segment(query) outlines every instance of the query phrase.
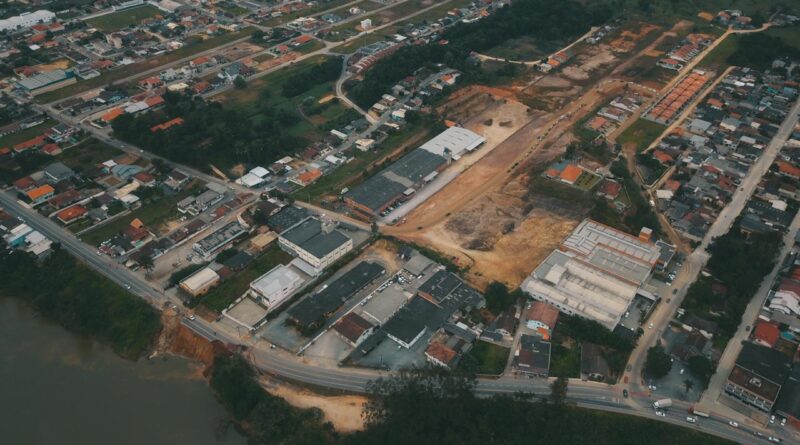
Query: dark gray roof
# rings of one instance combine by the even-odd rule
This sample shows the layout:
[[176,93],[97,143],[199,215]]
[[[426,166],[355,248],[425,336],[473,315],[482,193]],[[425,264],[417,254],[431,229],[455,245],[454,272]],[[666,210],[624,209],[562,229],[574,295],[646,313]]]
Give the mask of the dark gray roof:
[[460,285],[462,284],[462,281],[455,275],[445,270],[440,270],[421,285],[418,290],[419,292],[429,294],[438,302],[443,300]]
[[441,310],[433,304],[423,298],[415,297],[384,325],[383,330],[388,334],[409,344],[420,332],[426,328],[429,323],[426,322],[432,314],[436,314]]
[[793,367],[790,377],[782,388],[778,399],[775,405],[776,411],[784,415],[789,415],[796,418],[800,418],[800,364],[798,364]]
[[736,365],[772,382],[781,385],[786,381],[791,369],[791,362],[784,354],[776,350],[754,344],[750,342],[744,342],[741,353],[736,361]]
[[399,198],[402,193],[408,188],[404,185],[391,180],[379,173],[346,193],[346,197],[370,209],[375,212],[379,212],[393,201]]
[[292,206],[287,206],[267,219],[267,226],[276,231],[281,232],[291,227],[305,219],[310,215],[310,211],[304,208]]
[[446,158],[422,149],[415,149],[391,165],[348,192],[345,196],[350,199],[374,211],[379,211],[395,200],[408,188],[419,182],[446,162]]
[[322,321],[330,314],[337,310],[345,301],[378,277],[384,273],[384,268],[379,264],[367,262],[362,262],[330,283],[327,287],[315,294],[308,296],[288,310],[288,315],[297,323],[302,326],[311,326]]
[[300,247],[318,258],[322,258],[350,240],[347,236],[335,229],[328,231],[323,230],[322,222],[314,218],[310,217],[282,233],[281,237]]

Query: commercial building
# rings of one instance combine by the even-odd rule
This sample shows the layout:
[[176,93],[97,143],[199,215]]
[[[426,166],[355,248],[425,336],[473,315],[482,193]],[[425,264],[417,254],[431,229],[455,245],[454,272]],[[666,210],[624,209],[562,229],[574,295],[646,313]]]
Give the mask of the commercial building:
[[183,280],[179,284],[180,288],[185,291],[191,296],[196,297],[204,294],[220,281],[220,276],[215,271],[208,267],[205,267]]
[[783,386],[777,402],[775,405],[775,413],[784,418],[796,429],[800,429],[800,365],[795,365],[793,368],[789,377]]
[[436,313],[437,307],[424,298],[419,297],[415,297],[394,316],[386,324],[383,329],[387,336],[401,346],[407,349],[413,347],[417,342],[427,331],[427,325],[423,320],[427,319],[427,314]]
[[252,296],[260,301],[270,311],[279,306],[301,288],[305,281],[301,276],[290,267],[285,265],[278,265],[251,283],[249,288]]
[[639,292],[639,288],[650,276],[660,256],[660,249],[650,241],[651,231],[644,227],[638,238],[586,218],[563,242],[559,249],[552,252],[531,274],[520,287],[535,299],[551,304],[564,313],[581,316],[596,321],[611,330],[615,328],[637,294],[654,299],[648,292]]
[[318,327],[346,301],[385,273],[385,269],[379,264],[363,261],[336,279],[329,283],[318,292],[307,296],[296,305],[290,308],[287,313],[291,321],[302,330],[312,330]]
[[356,313],[350,312],[339,320],[334,326],[333,328],[336,333],[349,344],[353,347],[357,347],[362,342],[373,332],[375,327],[368,321]]
[[464,128],[456,126],[452,126],[418,148],[443,157],[447,159],[451,158],[457,160],[465,153],[474,151],[487,140],[478,134]]
[[771,412],[781,392],[782,387],[786,381],[791,369],[791,362],[784,354],[776,350],[768,348],[749,342],[745,342],[734,367],[727,379],[724,389],[725,394],[742,402],[765,412]]
[[279,244],[282,248],[308,264],[317,274],[353,249],[353,240],[338,230],[333,222],[320,220],[314,217],[308,217],[281,233],[278,239]]
[[248,232],[239,222],[234,221],[229,223],[197,242],[192,247],[194,251],[205,259],[209,259],[238,237]]
[[0,20],[0,32],[23,30],[27,29],[37,24],[51,22],[56,19],[56,15],[52,12],[48,10],[38,10],[33,12],[24,13],[17,16],[10,17],[6,19]]
[[64,86],[77,82],[77,78],[72,70],[67,70],[58,69],[38,74],[25,78],[16,81],[17,87],[28,94],[35,95],[58,89]]

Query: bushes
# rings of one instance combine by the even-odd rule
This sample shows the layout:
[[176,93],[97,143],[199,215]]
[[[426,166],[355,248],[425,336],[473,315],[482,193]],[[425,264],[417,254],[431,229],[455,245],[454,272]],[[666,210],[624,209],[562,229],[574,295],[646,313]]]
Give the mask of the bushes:
[[287,97],[293,97],[305,92],[313,87],[322,83],[335,80],[339,77],[342,67],[342,62],[341,58],[336,57],[327,58],[322,63],[315,65],[311,68],[300,72],[288,79],[283,86],[282,94]]
[[645,371],[648,375],[657,379],[666,376],[671,369],[672,363],[669,356],[665,351],[662,346],[658,345],[648,349],[645,366]]
[[80,264],[68,254],[56,246],[53,253],[40,265],[30,255],[20,252],[0,252],[0,294],[18,298],[30,304],[45,317],[57,322],[72,332],[93,336],[102,342],[108,343],[117,354],[130,359],[136,359],[146,352],[155,339],[161,328],[159,317],[155,310],[142,300],[128,293],[111,281]]

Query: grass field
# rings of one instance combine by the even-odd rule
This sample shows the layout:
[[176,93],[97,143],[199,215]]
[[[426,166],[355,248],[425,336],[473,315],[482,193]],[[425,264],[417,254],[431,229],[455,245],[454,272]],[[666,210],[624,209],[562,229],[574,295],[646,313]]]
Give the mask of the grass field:
[[55,158],[73,169],[81,170],[103,162],[112,158],[122,153],[122,151],[94,138],[89,138],[72,147],[65,150]]
[[[371,19],[373,27],[377,27],[397,19],[411,14],[425,7],[422,0],[407,0],[407,1],[377,12],[359,17],[359,19],[346,23],[331,28],[331,33],[326,36],[325,39],[332,42],[338,42],[358,33],[356,27],[362,20]],[[380,30],[381,33],[386,30]]]
[[348,3],[353,0],[332,0],[328,1],[321,1],[315,6],[311,8],[307,8],[267,20],[262,25],[272,27],[287,23],[299,17],[305,17],[324,11],[336,8]]
[[248,268],[227,279],[218,286],[212,289],[204,296],[200,299],[200,304],[212,310],[219,312],[224,309],[244,293],[248,288],[250,283],[279,264],[286,264],[293,258],[289,254],[283,251],[274,243],[260,256],[255,259]]
[[0,138],[0,148],[5,147],[11,148],[12,146],[36,137],[44,133],[44,131],[59,123],[53,119],[47,118],[43,123]]
[[395,151],[403,144],[411,140],[424,141],[430,131],[417,125],[409,125],[401,131],[393,134],[381,143],[376,149],[366,152],[354,151],[354,159],[308,186],[294,193],[293,198],[301,200],[310,200],[310,202],[319,202],[323,196],[339,194],[344,187],[352,187],[361,182],[372,173],[371,168],[375,163],[380,161]]
[[474,371],[479,374],[485,374],[496,375],[501,374],[504,370],[510,353],[510,349],[490,343],[482,341],[478,341],[468,353],[463,356],[459,365],[461,367],[468,367],[475,366]]
[[634,143],[636,146],[636,151],[640,152],[645,149],[662,134],[666,127],[660,124],[656,123],[640,118],[619,135],[617,142],[623,145]]
[[59,100],[124,79],[130,76],[134,76],[148,70],[157,68],[170,63],[174,63],[180,59],[192,57],[198,53],[216,48],[242,38],[247,37],[255,31],[255,27],[248,27],[239,31],[225,34],[202,40],[198,38],[185,46],[175,51],[136,63],[107,71],[97,77],[78,82],[53,91],[36,96],[35,101],[39,103],[48,103]]
[[141,6],[92,18],[86,21],[91,26],[105,32],[114,32],[130,26],[139,24],[143,20],[164,13],[156,7],[149,5]]

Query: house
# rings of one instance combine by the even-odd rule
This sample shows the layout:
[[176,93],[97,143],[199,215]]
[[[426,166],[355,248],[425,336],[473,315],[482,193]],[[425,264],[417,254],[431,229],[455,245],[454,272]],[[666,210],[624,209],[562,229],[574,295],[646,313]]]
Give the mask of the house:
[[167,186],[174,190],[181,190],[185,184],[189,182],[190,177],[177,169],[174,169],[168,173],[165,183]]
[[520,338],[519,346],[515,354],[514,361],[519,372],[541,377],[547,377],[549,374],[551,347],[550,343],[544,340],[539,336],[523,334]]
[[611,375],[609,366],[604,356],[603,350],[601,346],[584,341],[581,345],[581,379],[602,382],[608,381]]
[[61,222],[66,225],[86,216],[87,212],[87,209],[81,205],[75,205],[62,210],[56,214],[56,218]]
[[559,313],[557,308],[547,303],[539,301],[530,302],[526,311],[526,324],[527,328],[538,332],[544,340],[549,340],[557,322]]
[[783,353],[749,342],[744,342],[741,352],[733,369],[727,379],[724,389],[726,395],[737,400],[767,413],[771,412],[785,382],[791,370],[791,362]]
[[154,187],[156,184],[156,179],[153,175],[145,171],[141,171],[133,175],[133,180],[138,183],[142,186],[147,187]]
[[368,321],[354,312],[350,312],[340,319],[333,327],[334,331],[352,347],[356,347],[372,334],[375,327]]
[[753,338],[754,342],[763,346],[770,348],[774,347],[780,337],[780,329],[776,324],[769,322],[759,320],[753,331]]
[[28,190],[25,195],[30,203],[34,206],[43,203],[55,195],[55,189],[51,185],[47,184]]
[[426,360],[435,365],[451,369],[455,363],[458,357],[458,352],[444,344],[439,342],[432,342],[425,351]]
[[607,178],[603,180],[598,188],[597,195],[609,200],[614,200],[618,197],[622,187],[620,183],[610,178]]
[[60,162],[57,162],[47,165],[43,170],[45,177],[48,181],[54,184],[60,182],[60,181],[69,179],[75,176],[75,172],[64,164]]

